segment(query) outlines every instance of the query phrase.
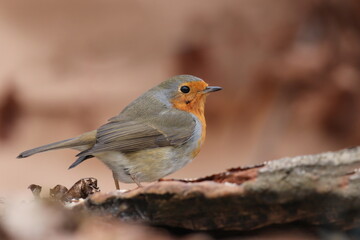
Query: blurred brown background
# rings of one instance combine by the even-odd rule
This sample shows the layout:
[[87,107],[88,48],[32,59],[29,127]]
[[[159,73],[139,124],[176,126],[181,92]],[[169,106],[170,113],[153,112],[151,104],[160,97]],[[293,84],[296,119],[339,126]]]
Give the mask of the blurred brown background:
[[76,151],[64,150],[40,154],[27,159],[15,159],[19,152],[36,146],[70,137],[94,129],[119,112],[136,97],[153,86],[173,75],[180,74],[193,74],[213,85],[223,86],[224,90],[209,96],[207,105],[208,136],[202,151],[192,163],[169,177],[183,178],[198,177],[221,171],[227,168],[258,163],[276,158],[338,149],[360,144],[360,2],[356,0],[286,0],[270,1],[264,0],[218,1],[202,0],[196,1],[136,0],[98,2],[92,1],[0,0],[0,196],[26,189],[32,183],[48,186],[59,184],[69,186],[80,178],[91,176],[98,178],[102,190],[114,190],[110,171],[97,160],[92,159],[69,171],[67,167],[75,160]]

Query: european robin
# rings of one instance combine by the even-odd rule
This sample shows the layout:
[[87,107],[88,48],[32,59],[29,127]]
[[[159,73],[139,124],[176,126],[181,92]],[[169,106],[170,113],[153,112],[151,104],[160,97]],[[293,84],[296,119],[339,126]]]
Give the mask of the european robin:
[[78,159],[68,168],[73,168],[87,159],[96,157],[112,170],[116,188],[120,189],[118,181],[126,183],[135,183],[140,187],[142,182],[148,182],[155,181],[178,170],[194,159],[199,152],[206,135],[206,125],[204,113],[204,107],[206,98],[209,93],[221,90],[221,87],[210,86],[201,79],[190,75],[178,75],[167,80],[149,90],[132,102],[119,114],[97,129],[72,138],[42,146],[22,152],[17,158],[24,158],[37,153],[56,149],[69,148],[79,150]]

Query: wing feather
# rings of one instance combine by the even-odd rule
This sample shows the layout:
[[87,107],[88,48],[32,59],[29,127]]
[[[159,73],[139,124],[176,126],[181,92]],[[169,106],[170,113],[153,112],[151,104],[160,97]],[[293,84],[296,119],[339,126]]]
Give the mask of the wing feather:
[[161,113],[161,116],[157,116],[151,119],[140,120],[136,119],[132,120],[124,119],[114,119],[102,126],[97,130],[96,143],[92,148],[81,153],[77,156],[84,156],[106,151],[120,151],[124,153],[137,151],[139,150],[158,147],[171,146],[177,146],[186,143],[193,135],[195,127],[195,120],[190,114],[180,111],[170,110]]

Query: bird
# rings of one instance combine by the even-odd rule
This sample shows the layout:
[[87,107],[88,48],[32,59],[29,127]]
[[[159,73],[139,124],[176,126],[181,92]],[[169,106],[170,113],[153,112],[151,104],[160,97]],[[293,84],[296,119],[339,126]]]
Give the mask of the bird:
[[120,189],[119,182],[126,183],[136,183],[138,187],[142,187],[142,182],[151,182],[156,181],[180,169],[193,160],[198,154],[206,136],[206,124],[204,112],[205,104],[208,94],[223,89],[217,86],[209,86],[203,79],[190,75],[178,75],[170,78],[147,91],[128,105],[117,115],[109,119],[107,123],[92,131],[87,132],[75,137],[34,148],[20,153],[16,158],[25,158],[37,153],[58,149],[70,148],[80,151],[75,162],[70,165],[69,169],[73,168],[88,159],[95,157],[104,163],[112,172],[116,189]]

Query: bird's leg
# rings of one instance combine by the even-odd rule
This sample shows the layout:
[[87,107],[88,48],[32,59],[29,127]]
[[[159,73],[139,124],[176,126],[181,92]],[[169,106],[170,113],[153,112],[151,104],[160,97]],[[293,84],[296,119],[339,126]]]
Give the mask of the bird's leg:
[[135,183],[137,184],[138,188],[142,188],[143,186],[141,184],[134,175],[130,174],[130,176]]
[[116,173],[113,171],[112,170],[114,182],[117,190],[120,190],[119,181],[118,181]]

